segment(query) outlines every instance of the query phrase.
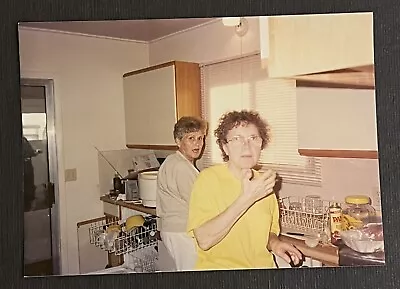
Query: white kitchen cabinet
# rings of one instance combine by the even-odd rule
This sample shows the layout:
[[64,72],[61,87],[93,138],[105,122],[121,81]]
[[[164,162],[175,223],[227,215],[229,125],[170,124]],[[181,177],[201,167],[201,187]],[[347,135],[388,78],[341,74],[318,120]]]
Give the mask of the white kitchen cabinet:
[[297,98],[298,142],[300,154],[304,155],[322,157],[372,158],[377,158],[378,145],[377,144],[377,133],[375,103],[375,90],[326,88],[296,87]]
[[373,52],[373,13],[344,13],[339,14],[296,15],[288,16],[272,16],[260,18],[260,30],[261,56],[263,67],[268,69],[269,77],[286,77],[330,71],[354,67],[373,65],[374,61]]
[[200,69],[198,64],[178,61],[174,61],[124,74],[123,78],[124,94],[125,116],[126,140],[127,147],[132,148],[161,149],[175,148],[175,142],[173,136],[173,129],[174,125],[179,118],[183,116],[201,116],[201,106]]

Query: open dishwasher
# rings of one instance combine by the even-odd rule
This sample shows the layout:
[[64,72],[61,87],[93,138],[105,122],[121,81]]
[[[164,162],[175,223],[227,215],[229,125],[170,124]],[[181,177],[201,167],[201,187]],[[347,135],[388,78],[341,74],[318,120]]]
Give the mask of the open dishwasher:
[[[159,235],[157,231],[157,221],[155,216],[131,210],[124,210],[121,215],[121,218],[113,217],[111,218],[107,216],[86,221],[88,227],[87,231],[89,235],[89,243],[94,246],[108,253],[118,257],[123,257],[122,261],[122,265],[115,266],[107,269],[84,273],[85,274],[115,274],[138,273],[148,273],[157,272],[158,248],[158,243]],[[132,216],[141,216],[143,220],[141,224],[128,228],[127,221]]]

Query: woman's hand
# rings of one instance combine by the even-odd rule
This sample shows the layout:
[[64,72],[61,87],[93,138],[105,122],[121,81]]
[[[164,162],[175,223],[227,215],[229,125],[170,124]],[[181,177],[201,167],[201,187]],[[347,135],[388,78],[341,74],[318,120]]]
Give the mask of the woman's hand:
[[242,172],[242,192],[243,196],[252,203],[254,203],[272,193],[275,185],[276,179],[276,174],[273,170],[268,170],[261,174],[256,178],[253,177],[252,170],[246,170]]
[[279,240],[277,236],[275,234],[271,233],[270,234],[270,239],[268,245],[268,249],[277,256],[281,257],[283,259],[290,264],[292,261],[294,265],[298,265],[302,261],[303,257],[302,253],[296,248],[292,245],[288,243]]

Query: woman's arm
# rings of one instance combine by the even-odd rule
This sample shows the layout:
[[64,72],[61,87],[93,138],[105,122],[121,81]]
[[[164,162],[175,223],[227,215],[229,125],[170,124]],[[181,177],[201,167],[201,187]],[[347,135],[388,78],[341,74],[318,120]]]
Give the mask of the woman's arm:
[[203,250],[207,250],[209,249],[221,241],[228,233],[236,222],[247,210],[252,204],[249,200],[246,200],[242,195],[237,199],[223,212],[198,228],[194,230],[194,235],[200,248]]
[[257,178],[250,180],[251,175],[248,171],[244,173],[242,194],[223,212],[200,226],[194,229],[194,235],[200,248],[203,250],[207,250],[217,244],[226,236],[237,221],[254,203],[260,199],[265,197],[270,194],[275,183],[276,174],[270,170]]

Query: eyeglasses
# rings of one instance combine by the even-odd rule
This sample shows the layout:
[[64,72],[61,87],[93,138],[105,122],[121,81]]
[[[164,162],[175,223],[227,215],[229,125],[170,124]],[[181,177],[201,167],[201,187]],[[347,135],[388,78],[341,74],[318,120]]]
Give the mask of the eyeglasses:
[[233,136],[231,139],[227,140],[227,143],[231,143],[234,146],[238,146],[245,145],[246,141],[249,145],[258,146],[260,146],[262,142],[262,140],[260,136],[256,135],[254,135],[247,137],[248,138],[241,136]]

